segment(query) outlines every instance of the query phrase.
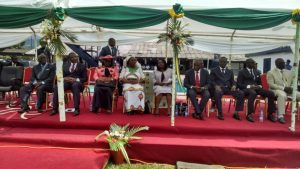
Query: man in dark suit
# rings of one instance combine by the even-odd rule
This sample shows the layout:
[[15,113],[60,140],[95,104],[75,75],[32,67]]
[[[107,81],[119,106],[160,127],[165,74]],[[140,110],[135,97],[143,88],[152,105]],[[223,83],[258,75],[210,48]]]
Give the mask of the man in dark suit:
[[[73,113],[74,117],[80,114],[79,105],[80,107],[80,92],[82,92],[84,88],[84,82],[87,81],[87,73],[86,66],[80,63],[79,62],[79,58],[77,54],[73,52],[72,51],[69,55],[69,61],[71,61],[63,65],[64,88],[66,90],[71,90],[73,94],[73,99],[75,111]],[[53,105],[53,109],[50,115],[54,115],[58,113],[58,95],[57,86],[54,87]]]
[[214,98],[218,111],[218,119],[223,120],[224,120],[224,118],[222,108],[222,97],[224,94],[229,95],[233,95],[236,100],[236,106],[234,116],[232,117],[238,120],[241,120],[238,113],[239,111],[243,111],[244,103],[244,94],[242,91],[236,90],[236,83],[234,80],[234,76],[233,71],[227,68],[226,67],[226,66],[228,62],[226,57],[221,57],[219,60],[219,67],[217,67],[211,70],[210,76],[210,80],[212,88],[213,88]]
[[275,94],[271,91],[269,91],[262,89],[260,77],[259,72],[257,72],[254,68],[255,61],[252,59],[247,59],[246,62],[246,68],[245,68],[239,72],[237,80],[237,84],[239,88],[243,91],[245,95],[248,99],[248,114],[246,118],[249,122],[254,122],[253,115],[254,111],[254,102],[256,98],[257,95],[261,95],[263,97],[267,97],[268,99],[268,119],[273,122],[277,122],[273,114],[274,112],[275,114],[275,102],[274,104]]
[[117,55],[116,40],[113,38],[109,38],[108,43],[108,45],[102,48],[100,53],[99,56],[100,58],[105,56],[110,55],[114,57],[118,56]]
[[[187,95],[190,99],[192,103],[195,110],[195,113],[192,114],[194,118],[204,120],[203,115],[202,113],[210,97],[210,94],[208,90],[209,86],[209,74],[207,70],[203,68],[203,60],[194,60],[194,68],[187,71],[185,75],[184,83],[184,87],[188,88],[187,89]],[[197,94],[201,95],[201,100],[199,106],[196,98]]]
[[51,92],[53,88],[53,82],[55,75],[55,67],[47,62],[46,55],[42,54],[38,56],[38,60],[39,64],[33,67],[30,81],[28,85],[22,87],[20,90],[21,110],[17,111],[20,113],[26,112],[30,110],[28,105],[27,103],[31,93],[35,88],[37,92],[37,103],[36,107],[38,112],[40,113],[43,111],[42,108],[43,101],[45,92]]

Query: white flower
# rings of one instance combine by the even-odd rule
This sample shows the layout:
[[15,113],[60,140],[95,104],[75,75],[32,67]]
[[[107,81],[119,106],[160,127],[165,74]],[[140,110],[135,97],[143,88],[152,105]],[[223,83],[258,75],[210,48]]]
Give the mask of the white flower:
[[103,134],[108,135],[109,135],[109,133],[106,129],[103,133]]

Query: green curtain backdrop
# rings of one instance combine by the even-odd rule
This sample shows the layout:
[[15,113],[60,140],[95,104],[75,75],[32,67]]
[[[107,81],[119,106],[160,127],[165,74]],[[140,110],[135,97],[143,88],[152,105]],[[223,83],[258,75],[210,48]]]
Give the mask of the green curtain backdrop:
[[[159,24],[167,20],[169,17],[168,11],[153,9],[129,7],[125,6],[109,6],[107,7],[94,7],[72,8],[65,9],[66,15],[67,15],[80,21],[107,28],[120,29],[132,29],[146,27]],[[219,27],[241,30],[253,30],[269,28],[285,22],[291,19],[291,12],[264,11],[238,8],[233,8],[231,9],[219,9],[197,10],[185,10],[185,16],[199,22]],[[26,27],[41,23],[43,20],[51,15],[51,9],[25,8],[19,7],[14,7],[0,6],[0,28],[19,28]]]
[[0,28],[6,29],[13,28],[19,28],[32,26],[40,23],[47,17],[48,13],[49,10],[46,9],[30,8],[14,7],[0,6]]
[[167,11],[158,10],[154,9],[139,8],[122,6],[110,6],[108,7],[93,7],[77,8],[73,8],[65,9],[67,15],[73,18],[84,22],[103,27],[107,28],[118,29],[132,29],[146,27],[159,24],[165,21],[170,17]]
[[264,11],[247,9],[237,8],[230,9],[220,9],[198,10],[193,10],[185,11],[185,16],[196,21],[215,26],[225,28],[241,30],[255,30],[268,28],[276,26],[287,21],[291,19],[291,12],[280,12]]

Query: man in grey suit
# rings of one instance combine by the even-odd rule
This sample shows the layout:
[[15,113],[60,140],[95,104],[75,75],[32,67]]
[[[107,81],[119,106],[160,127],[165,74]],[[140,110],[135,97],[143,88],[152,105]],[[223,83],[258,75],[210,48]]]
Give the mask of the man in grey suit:
[[[292,86],[292,79],[291,72],[288,70],[284,69],[285,67],[285,63],[283,59],[279,58],[275,60],[275,62],[276,68],[273,69],[267,73],[267,79],[269,86],[270,90],[272,90],[277,98],[278,116],[278,121],[283,124],[285,123],[285,117],[284,119],[286,101],[288,96],[290,95],[291,97],[293,90],[291,86]],[[299,100],[300,98],[300,92],[297,92],[297,100]]]
[[17,111],[20,113],[27,112],[30,110],[28,105],[27,103],[31,93],[35,88],[37,92],[37,103],[36,108],[37,106],[37,110],[40,114],[43,111],[42,108],[43,101],[45,92],[47,91],[51,92],[53,88],[53,83],[55,75],[55,67],[49,63],[47,63],[46,55],[42,54],[38,56],[38,60],[39,64],[34,66],[32,70],[32,72],[30,82],[28,85],[22,87],[20,90],[21,110]]
[[[209,74],[207,70],[203,68],[203,60],[199,59],[194,61],[194,68],[187,71],[185,75],[184,83],[184,87],[188,88],[187,89],[187,95],[190,99],[195,110],[195,113],[192,114],[194,118],[202,120],[204,119],[202,113],[210,97],[210,94],[208,90],[209,86]],[[197,94],[201,95],[201,100],[199,106],[196,98]]]

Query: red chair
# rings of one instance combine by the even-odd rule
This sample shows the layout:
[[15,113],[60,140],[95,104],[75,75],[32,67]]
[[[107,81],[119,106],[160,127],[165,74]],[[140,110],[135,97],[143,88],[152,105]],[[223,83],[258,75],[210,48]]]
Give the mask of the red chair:
[[[258,95],[255,100],[254,110],[256,110],[258,104],[260,108],[261,106],[261,101],[264,101],[265,106],[264,109],[265,116],[267,117],[268,104],[266,103],[268,102],[267,98],[261,97],[263,96]],[[260,77],[262,88],[265,90],[269,90],[269,86],[267,80],[267,76],[266,74],[262,74]],[[247,110],[246,112],[246,116],[248,114]],[[247,104],[246,105],[247,107]]]
[[91,97],[90,90],[91,92],[90,85],[94,85],[96,84],[96,80],[94,79],[94,75],[96,68],[97,67],[90,67],[92,68],[88,68],[87,71],[89,71],[88,74],[90,74],[88,78],[87,82],[84,83],[85,89],[85,90],[87,93],[89,97],[90,102],[91,101]]
[[26,67],[25,69],[24,67],[23,80],[23,85],[25,85],[29,84],[32,72],[32,67]]
[[260,76],[261,80],[262,88],[265,90],[269,90],[269,85],[267,81],[267,74],[263,73],[265,74],[263,74]]

